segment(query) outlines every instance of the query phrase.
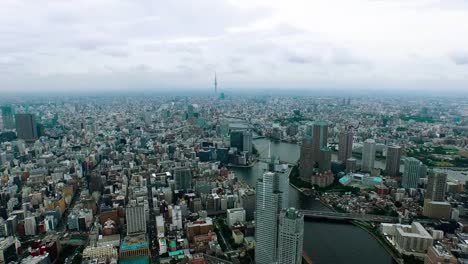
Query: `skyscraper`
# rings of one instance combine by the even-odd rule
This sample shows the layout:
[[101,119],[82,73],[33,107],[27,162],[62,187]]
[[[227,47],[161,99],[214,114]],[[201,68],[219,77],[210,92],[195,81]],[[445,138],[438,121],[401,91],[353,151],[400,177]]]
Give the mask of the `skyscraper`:
[[16,114],[16,125],[17,135],[19,139],[22,139],[26,141],[34,141],[38,138],[37,127],[34,114]]
[[401,151],[401,147],[397,145],[391,145],[387,147],[386,168],[386,174],[389,176],[394,177],[399,176],[400,167]]
[[248,153],[252,153],[252,142],[253,136],[251,131],[250,130],[248,131],[244,131],[243,134],[243,151],[247,151]]
[[254,190],[249,190],[242,194],[240,198],[241,207],[245,209],[246,213],[246,221],[250,221],[254,219],[255,203],[256,203],[255,198],[256,195]]
[[402,186],[405,188],[416,188],[422,171],[422,166],[424,166],[421,161],[415,158],[411,157],[408,157],[403,160],[404,162],[404,171],[402,179]]
[[437,173],[433,171],[430,171],[429,173],[426,191],[425,198],[425,199],[429,199],[433,201],[441,202],[445,200],[446,183],[447,179],[447,174],[443,173]]
[[330,170],[331,162],[331,152],[327,146],[328,136],[328,123],[323,121],[319,121],[314,123],[312,127],[309,126],[304,137],[301,147],[300,157],[299,164],[299,170],[301,179],[305,181],[310,182],[310,178],[314,172],[324,172]]
[[261,179],[258,180],[256,188],[256,213],[255,217],[256,229],[255,236],[256,240],[255,257],[255,263],[260,264],[269,264],[277,262],[278,229],[278,216],[281,209],[282,199],[282,194],[279,190],[279,179],[277,173],[266,172]]
[[191,189],[192,180],[192,176],[190,168],[183,167],[179,167],[174,169],[174,174],[175,188],[178,190],[184,190]]
[[140,233],[146,233],[146,220],[144,206],[142,205],[130,205],[126,207],[126,213],[127,231],[127,235],[135,234]]
[[248,130],[237,130],[235,131],[231,131],[230,138],[230,146],[233,147],[237,148],[238,151],[246,151],[250,153],[252,152],[252,141],[253,135],[252,137],[252,132]]
[[339,142],[338,161],[339,161],[343,163],[348,159],[352,157],[353,136],[353,135],[352,131],[345,131],[347,130],[340,132],[339,138]]
[[375,140],[371,139],[367,139],[364,143],[362,154],[362,171],[367,172],[371,172],[374,167],[375,158],[376,150],[376,145]]
[[13,111],[11,106],[2,106],[1,108],[3,124],[4,129],[13,129],[15,128],[14,124],[14,120]]
[[279,217],[278,244],[278,263],[298,264],[302,264],[303,239],[304,227],[304,215],[294,208],[282,209]]

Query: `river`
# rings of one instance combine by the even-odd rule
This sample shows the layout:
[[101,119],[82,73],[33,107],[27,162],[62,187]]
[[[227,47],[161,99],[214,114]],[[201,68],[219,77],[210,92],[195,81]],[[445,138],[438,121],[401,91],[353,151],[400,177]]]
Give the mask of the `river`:
[[[370,235],[362,229],[351,224],[319,221],[306,220],[304,226],[304,248],[315,264],[345,264],[349,263],[372,264],[378,263],[387,264],[393,263],[392,258],[384,248]],[[304,196],[295,189],[290,186],[289,195],[289,205],[297,208],[317,210],[330,210],[312,197]],[[299,146],[295,144],[283,143],[275,143],[271,142],[271,154],[279,156],[280,160],[292,163],[295,163],[299,157]],[[233,169],[239,178],[251,186],[254,186],[256,180],[263,172],[259,163],[257,163],[251,168],[235,168]],[[269,139],[255,139],[254,144],[262,158],[267,158]]]

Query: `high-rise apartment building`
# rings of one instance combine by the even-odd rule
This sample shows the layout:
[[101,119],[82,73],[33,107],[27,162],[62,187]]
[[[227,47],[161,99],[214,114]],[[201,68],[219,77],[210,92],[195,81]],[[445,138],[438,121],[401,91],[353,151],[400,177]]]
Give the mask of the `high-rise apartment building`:
[[436,201],[441,202],[445,200],[446,183],[447,179],[447,174],[443,173],[437,173],[433,171],[430,171],[429,173],[426,191],[425,198],[425,199],[429,199],[432,201]]
[[313,126],[309,126],[301,146],[299,166],[299,170],[301,179],[305,181],[310,182],[310,177],[316,172],[324,172],[330,170],[331,164],[331,154],[330,150],[327,146],[328,136],[328,123],[321,121],[319,122],[315,122]]
[[127,231],[127,235],[142,233],[146,233],[147,228],[146,221],[144,206],[142,205],[130,205],[126,207],[126,213]]
[[255,218],[256,228],[255,237],[256,241],[255,256],[255,263],[260,264],[269,264],[277,262],[278,229],[278,216],[281,209],[282,199],[282,194],[279,190],[279,179],[277,173],[266,172],[261,179],[258,180],[256,188],[256,213]]
[[389,176],[394,177],[399,176],[400,168],[400,164],[401,154],[402,150],[400,146],[396,145],[391,145],[387,147],[386,168],[386,174]]
[[348,159],[352,157],[353,136],[353,132],[345,130],[340,133],[339,138],[338,160],[339,161],[343,163]]
[[415,158],[411,157],[406,157],[408,158],[404,158],[404,171],[402,179],[402,186],[405,188],[416,188],[420,178],[421,178],[421,173],[425,170],[422,168],[426,166],[422,164],[422,162]]
[[34,114],[16,114],[16,125],[17,137],[26,141],[34,141],[38,138],[38,134],[37,127]]
[[282,263],[301,264],[302,262],[303,241],[304,225],[304,215],[294,208],[282,209],[279,217],[278,240],[278,263]]
[[376,152],[376,144],[375,140],[371,139],[367,139],[364,143],[363,147],[362,156],[362,166],[361,170],[365,172],[371,172],[374,167],[375,158]]

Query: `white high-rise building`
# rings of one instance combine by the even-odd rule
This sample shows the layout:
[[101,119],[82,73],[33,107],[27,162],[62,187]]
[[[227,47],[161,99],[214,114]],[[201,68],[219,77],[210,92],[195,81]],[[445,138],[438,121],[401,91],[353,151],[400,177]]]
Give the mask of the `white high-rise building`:
[[369,172],[371,172],[374,167],[375,158],[376,150],[376,145],[375,140],[371,139],[367,139],[364,143],[362,154],[362,171]]
[[256,226],[255,239],[256,237],[255,259],[255,263],[260,264],[268,264],[277,263],[278,226],[278,217],[282,204],[282,194],[279,189],[279,179],[278,174],[270,172],[266,172],[261,179],[258,180],[256,188],[256,213],[255,218]]
[[298,264],[302,264],[303,239],[304,227],[304,215],[294,208],[282,209],[279,217],[278,244],[278,263]]
[[27,236],[32,236],[36,235],[36,221],[35,217],[31,216],[30,217],[26,217],[24,220],[25,226],[24,224],[25,230],[26,237]]
[[177,229],[180,230],[182,229],[182,214],[181,207],[178,205],[177,205],[173,207],[172,212],[172,226]]
[[144,206],[142,205],[130,205],[126,207],[127,234],[128,235],[138,233],[146,233],[146,226],[147,228]]
[[244,223],[246,218],[246,211],[242,208],[233,208],[227,210],[227,223],[231,228],[234,224],[239,223]]

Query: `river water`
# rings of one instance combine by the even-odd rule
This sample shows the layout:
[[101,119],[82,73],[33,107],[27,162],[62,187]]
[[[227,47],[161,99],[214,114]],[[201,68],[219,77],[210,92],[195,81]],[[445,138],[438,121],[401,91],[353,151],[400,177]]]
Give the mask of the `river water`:
[[[370,235],[365,231],[351,224],[342,223],[306,220],[304,226],[304,248],[315,264],[347,264],[351,263],[368,264],[388,264],[393,263],[392,258],[382,246]],[[330,210],[312,197],[304,196],[294,188],[290,187],[289,194],[289,205],[297,208],[317,210]],[[277,156],[283,161],[294,163],[299,159],[299,146],[295,144],[283,143],[277,143],[271,142],[271,154]],[[232,168],[239,178],[251,186],[255,185],[256,179],[262,175],[263,171],[260,164],[256,163],[252,168]],[[255,139],[254,144],[260,154],[261,158],[268,157],[269,139]],[[336,156],[331,158],[336,159]]]

